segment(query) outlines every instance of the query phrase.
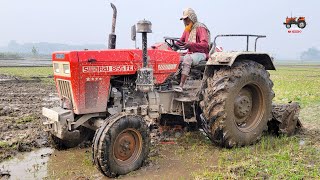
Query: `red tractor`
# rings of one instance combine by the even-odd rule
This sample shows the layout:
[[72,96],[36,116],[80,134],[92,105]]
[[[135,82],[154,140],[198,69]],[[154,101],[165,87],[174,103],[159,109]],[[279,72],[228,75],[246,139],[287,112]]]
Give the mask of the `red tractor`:
[[[276,70],[271,57],[266,53],[251,51],[246,50],[242,52],[215,52],[216,42],[217,37],[234,36],[245,36],[249,43],[249,37],[261,38],[266,36],[248,35],[221,35],[216,37],[211,48],[209,59],[192,68],[183,93],[174,92],[173,87],[180,79],[180,55],[179,50],[185,49],[182,42],[175,38],[166,37],[164,43],[157,44],[147,50],[147,33],[151,33],[151,22],[145,20],[137,22],[137,28],[133,28],[132,37],[135,37],[136,31],[142,34],[142,49],[115,49],[116,37],[114,33],[116,9],[113,5],[114,11],[114,18],[112,32],[109,37],[109,50],[62,51],[53,53],[53,60],[54,78],[61,102],[60,106],[51,109],[43,108],[43,115],[48,118],[44,123],[57,146],[74,147],[86,138],[88,133],[95,132],[92,149],[94,163],[105,176],[112,177],[128,173],[139,168],[149,155],[150,137],[149,133],[152,128],[159,126],[164,117],[168,123],[178,121],[185,126],[197,126],[202,128],[212,142],[223,147],[245,146],[255,143],[261,138],[262,132],[268,129],[267,123],[272,119],[273,84],[269,77],[267,70]],[[295,127],[298,122],[289,122]],[[276,125],[283,124],[280,119]]]
[[292,24],[296,24],[298,27],[302,29],[306,27],[306,24],[305,17],[299,17],[297,20],[297,17],[287,17],[286,20],[286,22],[282,23],[285,25],[287,29],[290,29]]

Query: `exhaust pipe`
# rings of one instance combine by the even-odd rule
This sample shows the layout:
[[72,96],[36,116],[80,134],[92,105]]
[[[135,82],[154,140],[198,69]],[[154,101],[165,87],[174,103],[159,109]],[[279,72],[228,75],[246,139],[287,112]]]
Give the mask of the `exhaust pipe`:
[[146,20],[140,20],[142,21],[138,21],[137,26],[137,32],[142,34],[142,42],[143,58],[143,67],[146,68],[148,64],[148,60],[147,47],[147,33],[152,33],[152,28],[151,30],[152,23],[150,21]]
[[136,89],[140,91],[145,93],[153,91],[154,87],[153,76],[153,69],[148,67],[148,60],[147,41],[147,33],[152,33],[152,28],[151,30],[152,24],[150,21],[144,20],[142,20],[137,23],[137,32],[142,34],[142,50],[143,60],[142,58],[143,63],[143,67],[138,70],[137,74],[138,76],[136,82]]
[[115,49],[116,47],[116,36],[115,32],[116,22],[117,14],[117,10],[116,6],[112,3],[110,3],[113,10],[112,26],[111,33],[109,35],[108,48],[111,49]]

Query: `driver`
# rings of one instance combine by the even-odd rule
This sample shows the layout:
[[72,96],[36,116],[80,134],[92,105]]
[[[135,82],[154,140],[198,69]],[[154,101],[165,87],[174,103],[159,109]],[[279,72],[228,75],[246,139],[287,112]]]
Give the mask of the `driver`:
[[187,54],[181,57],[182,64],[182,68],[180,85],[175,87],[174,90],[178,92],[183,92],[183,87],[188,76],[190,72],[191,65],[197,65],[200,61],[205,60],[208,58],[210,39],[210,32],[206,26],[202,23],[198,22],[197,16],[194,10],[190,8],[183,11],[183,17],[179,19],[184,21],[185,29],[180,40],[185,43],[184,45],[188,50]]

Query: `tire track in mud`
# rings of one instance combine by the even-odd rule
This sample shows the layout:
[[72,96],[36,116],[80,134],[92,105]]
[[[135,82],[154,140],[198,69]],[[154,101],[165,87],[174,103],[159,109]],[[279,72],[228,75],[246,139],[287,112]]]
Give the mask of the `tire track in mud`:
[[[18,152],[30,151],[34,148],[37,148],[49,146],[47,139],[47,134],[42,130],[41,121],[43,117],[41,116],[42,107],[52,107],[58,105],[58,99],[56,94],[55,86],[39,82],[14,82],[2,82],[0,86],[0,132],[1,130],[0,139],[0,162],[6,158],[11,157]],[[13,77],[0,75],[0,79],[16,79]]]

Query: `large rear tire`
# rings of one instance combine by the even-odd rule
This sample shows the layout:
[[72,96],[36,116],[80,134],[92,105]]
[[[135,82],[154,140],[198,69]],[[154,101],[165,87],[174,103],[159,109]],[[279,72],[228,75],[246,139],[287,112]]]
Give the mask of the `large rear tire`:
[[302,29],[306,27],[306,22],[304,21],[298,21],[298,27]]
[[264,130],[267,130],[267,123],[272,117],[272,100],[274,96],[274,92],[272,90],[273,84],[269,77],[269,73],[265,70],[264,66],[253,61],[243,60],[244,61],[235,62],[232,67],[223,67],[211,73],[208,73],[204,91],[202,92],[203,98],[200,104],[204,116],[207,121],[208,135],[211,140],[221,146],[230,148],[236,146],[243,146],[252,144],[259,140]]
[[106,123],[98,129],[95,135],[93,143],[93,160],[97,168],[101,172],[106,176],[111,177],[115,177],[119,175],[123,175],[135,170],[141,167],[143,163],[146,159],[149,153],[150,139],[148,128],[145,121],[141,117],[137,116],[124,116],[119,119],[113,124]]

